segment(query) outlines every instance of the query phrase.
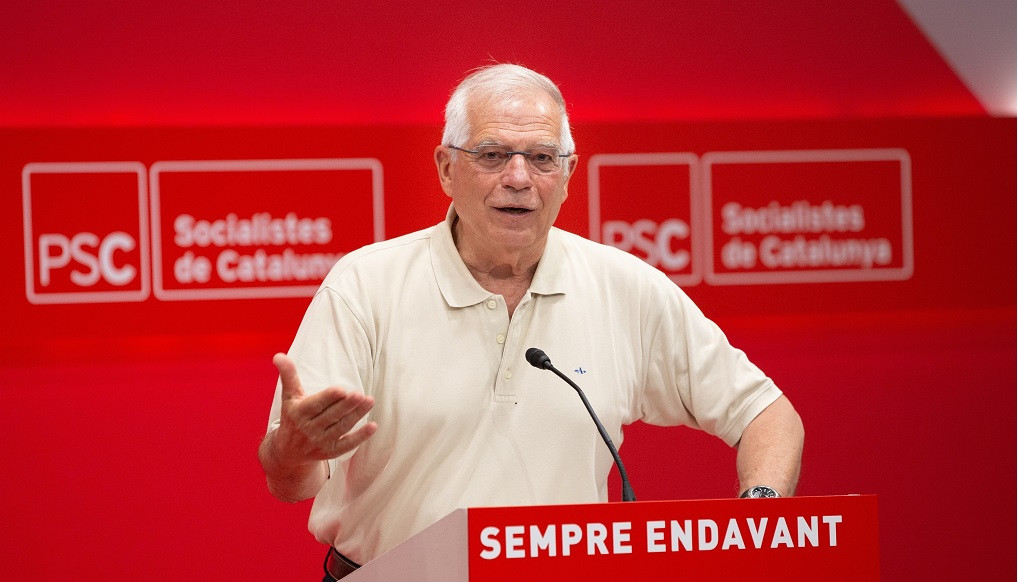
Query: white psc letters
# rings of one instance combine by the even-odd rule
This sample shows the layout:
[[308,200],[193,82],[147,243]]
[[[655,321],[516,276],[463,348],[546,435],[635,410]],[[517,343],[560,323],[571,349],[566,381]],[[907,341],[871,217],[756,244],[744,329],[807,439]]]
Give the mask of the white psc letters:
[[115,286],[124,286],[133,281],[137,273],[137,268],[130,264],[118,265],[114,259],[115,253],[133,251],[137,245],[135,238],[126,232],[117,231],[101,237],[91,232],[80,232],[71,237],[58,233],[43,233],[38,237],[39,259],[38,267],[41,287],[50,286],[52,272],[70,266],[72,261],[84,269],[75,267],[70,273],[70,280],[79,287],[90,287],[97,284],[101,279]]
[[[843,519],[841,515],[788,517],[733,518],[720,523],[712,519],[650,520],[637,526],[643,538],[636,548],[638,552],[652,553],[701,551],[822,547],[834,547],[838,545],[837,528]],[[485,560],[568,556],[573,555],[634,554],[633,521],[605,523],[594,522],[583,524],[514,525],[501,528],[490,525],[480,531],[481,557]]]

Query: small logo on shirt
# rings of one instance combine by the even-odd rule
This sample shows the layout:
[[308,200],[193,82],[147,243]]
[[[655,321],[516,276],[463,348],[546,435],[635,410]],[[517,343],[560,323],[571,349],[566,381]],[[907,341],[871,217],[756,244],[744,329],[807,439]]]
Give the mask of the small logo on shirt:
[[579,367],[573,371],[581,375],[587,373],[587,370],[583,369],[582,367]]

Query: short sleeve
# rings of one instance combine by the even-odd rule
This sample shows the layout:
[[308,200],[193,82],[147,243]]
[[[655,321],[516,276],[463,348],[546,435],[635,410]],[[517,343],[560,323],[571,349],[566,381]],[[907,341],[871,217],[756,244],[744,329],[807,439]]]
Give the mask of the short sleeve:
[[718,437],[731,446],[737,444],[746,426],[762,411],[780,396],[781,392],[771,379],[749,360],[744,352],[732,346],[720,328],[706,317],[681,289],[674,287],[661,298],[662,312],[651,321],[647,332],[651,334],[650,348],[647,352],[645,381],[640,401],[642,419],[650,424],[665,425],[685,425],[700,429]]

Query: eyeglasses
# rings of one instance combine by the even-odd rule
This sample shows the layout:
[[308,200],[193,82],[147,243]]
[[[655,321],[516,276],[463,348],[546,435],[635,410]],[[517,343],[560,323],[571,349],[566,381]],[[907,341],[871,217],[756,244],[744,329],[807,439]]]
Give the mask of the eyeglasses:
[[535,172],[545,174],[554,173],[562,167],[562,159],[569,157],[573,154],[561,154],[556,148],[539,148],[529,151],[514,151],[502,146],[482,146],[476,150],[472,150],[449,145],[448,148],[470,154],[471,160],[484,172],[500,172],[505,168],[513,155],[521,155]]

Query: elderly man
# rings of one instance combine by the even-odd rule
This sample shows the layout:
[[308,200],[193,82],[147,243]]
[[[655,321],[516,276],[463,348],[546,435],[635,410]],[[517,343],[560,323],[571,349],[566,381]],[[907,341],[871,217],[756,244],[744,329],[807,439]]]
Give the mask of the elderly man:
[[614,442],[621,442],[622,426],[638,420],[660,425],[689,425],[712,433],[738,449],[737,470],[741,489],[756,495],[793,495],[798,477],[803,431],[798,415],[773,382],[747,360],[666,276],[630,255],[553,228],[577,162],[563,98],[555,85],[542,75],[516,65],[496,65],[475,71],[456,88],[447,106],[444,138],[434,155],[441,187],[453,201],[445,220],[434,227],[360,249],[345,256],[328,275],[310,305],[289,353],[274,358],[280,377],[266,435],[258,451],[272,494],[291,502],[315,496],[308,527],[330,549],[326,580],[338,578],[356,564],[372,559],[459,507],[603,502],[613,460],[575,394],[558,379],[527,364],[526,348],[540,346],[564,369],[584,368],[583,388]]

